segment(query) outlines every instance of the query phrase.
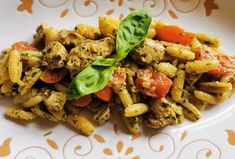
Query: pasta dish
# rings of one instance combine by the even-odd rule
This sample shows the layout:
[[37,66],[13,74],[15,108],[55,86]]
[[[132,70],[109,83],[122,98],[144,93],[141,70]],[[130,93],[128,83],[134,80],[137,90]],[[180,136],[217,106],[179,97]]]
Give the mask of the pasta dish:
[[[51,27],[43,23],[37,27],[33,42],[16,42],[9,48],[2,50],[0,62],[0,93],[4,96],[13,96],[13,104],[6,109],[6,116],[22,120],[32,120],[39,117],[55,122],[66,122],[85,135],[90,135],[95,129],[94,123],[101,125],[110,119],[114,111],[119,111],[128,130],[133,133],[139,132],[142,124],[152,128],[162,128],[169,125],[181,124],[186,118],[193,121],[201,119],[201,111],[208,106],[224,102],[231,96],[235,81],[235,58],[226,54],[220,50],[220,39],[203,33],[191,33],[177,26],[160,21],[153,21],[148,9],[141,9],[133,12],[120,22],[109,16],[99,16],[99,28],[86,24],[77,24],[73,30],[64,29],[60,30]],[[92,120],[79,113],[83,110],[87,110],[93,116]]]

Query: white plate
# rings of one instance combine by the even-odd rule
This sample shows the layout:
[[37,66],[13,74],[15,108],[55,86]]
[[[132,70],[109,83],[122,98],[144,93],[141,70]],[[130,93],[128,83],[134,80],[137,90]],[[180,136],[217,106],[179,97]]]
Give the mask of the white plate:
[[[191,159],[196,158],[221,159],[232,159],[235,155],[235,117],[234,113],[235,105],[235,98],[234,94],[229,100],[222,104],[213,107],[203,112],[203,118],[199,121],[194,123],[187,121],[183,125],[168,127],[160,131],[146,129],[141,133],[133,135],[127,134],[122,121],[112,118],[112,120],[103,126],[96,129],[95,133],[89,137],[85,137],[78,134],[73,130],[62,124],[55,124],[40,120],[33,122],[24,122],[14,121],[4,117],[4,109],[10,104],[11,98],[0,98],[0,158],[7,159],[88,159],[104,158],[108,159],[119,158],[143,159],[148,158],[169,159]],[[234,54],[235,30],[235,1],[213,0],[125,0],[92,0],[88,1],[78,0],[17,0],[13,1],[5,0],[0,0],[0,49],[9,47],[13,42],[22,40],[27,41],[33,40],[31,35],[35,33],[35,29],[42,21],[56,28],[72,28],[78,23],[84,23],[97,25],[97,17],[100,15],[111,14],[118,18],[127,15],[130,11],[144,6],[150,8],[155,20],[163,20],[169,23],[179,25],[189,31],[196,32],[203,32],[220,37],[222,42],[222,49],[229,54]]]

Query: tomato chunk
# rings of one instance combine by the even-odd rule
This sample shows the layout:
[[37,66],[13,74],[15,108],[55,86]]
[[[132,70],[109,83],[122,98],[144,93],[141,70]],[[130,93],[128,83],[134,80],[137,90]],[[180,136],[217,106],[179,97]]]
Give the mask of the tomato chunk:
[[14,50],[23,51],[33,51],[37,50],[34,46],[29,43],[24,41],[19,41],[21,42],[17,42],[12,45],[12,49]]
[[211,58],[218,58],[220,62],[219,66],[218,67],[218,68],[208,71],[209,74],[214,75],[225,75],[231,73],[235,71],[235,59],[230,56],[221,54],[217,55],[212,54],[208,53],[204,53],[199,50],[195,52],[195,59],[198,60],[206,59]]
[[117,71],[118,70],[113,71],[115,72],[113,73],[111,78],[108,84],[109,88],[110,87],[114,84],[125,84],[126,78],[126,74],[125,69],[124,69]]
[[71,103],[73,106],[82,107],[84,107],[91,103],[92,99],[92,96],[90,95],[85,95],[87,96],[83,96],[72,100]]
[[135,84],[139,91],[146,95],[156,98],[161,98],[166,96],[166,95],[169,91],[172,85],[172,81],[165,75],[159,72],[153,70],[147,69],[139,69],[137,72],[137,77],[135,81]]
[[211,70],[207,73],[209,73],[213,75],[224,75],[235,72],[235,59],[232,58],[232,57],[224,55],[220,56],[219,57],[220,64],[219,67],[216,69]]
[[112,89],[110,87],[106,86],[105,88],[95,93],[96,96],[100,99],[106,102],[109,102],[111,100],[113,93]]
[[65,69],[62,69],[58,71],[46,70],[42,72],[40,79],[46,83],[57,83],[64,78],[68,71],[66,70],[68,69],[63,68]]
[[160,40],[166,41],[174,43],[179,43],[183,45],[190,45],[192,41],[193,35],[193,33],[186,32],[182,29],[176,26],[172,25],[168,25],[164,26],[158,26],[155,28],[156,32],[156,37]]

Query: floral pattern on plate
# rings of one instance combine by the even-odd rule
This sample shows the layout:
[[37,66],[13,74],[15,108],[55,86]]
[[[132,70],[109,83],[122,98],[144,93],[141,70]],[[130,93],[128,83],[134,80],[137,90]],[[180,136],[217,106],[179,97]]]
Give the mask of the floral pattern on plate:
[[[199,8],[200,3],[202,3],[202,0],[148,0],[144,0],[140,3],[142,3],[142,7],[146,7],[150,9],[151,9],[153,16],[155,17],[159,16],[165,12],[167,5],[171,5],[174,9],[176,11],[174,11],[170,9],[169,8],[168,13],[173,19],[177,19],[178,17],[176,12],[183,13],[189,13]],[[95,15],[99,9],[99,5],[103,5],[98,3],[100,1],[88,0],[73,0],[73,10],[78,16],[85,17],[90,17]],[[127,0],[127,2],[124,2],[124,0],[109,0],[109,2],[112,2],[107,6],[111,9],[107,9],[106,12],[107,15],[112,15],[115,11],[115,10],[112,6],[114,5],[113,4],[117,3],[118,8],[116,8],[117,11],[119,7],[123,7],[130,6],[128,7],[129,13],[137,9],[133,7],[131,7],[133,2],[134,3],[138,1],[134,0]],[[55,1],[51,0],[39,0],[40,4],[46,7],[51,8],[55,8],[63,6],[65,3],[69,3],[69,1],[67,0],[59,0]],[[25,11],[29,13],[30,14],[32,14],[32,10],[33,0],[20,0],[21,2],[17,9],[19,11]],[[212,10],[217,9],[219,9],[219,7],[214,1],[216,0],[205,0],[204,2],[204,6],[206,14],[204,15],[209,16],[212,14]],[[65,8],[62,12],[61,11],[60,17],[64,17],[68,14],[69,10]],[[119,20],[122,20],[124,16],[124,13],[120,13],[119,18]]]

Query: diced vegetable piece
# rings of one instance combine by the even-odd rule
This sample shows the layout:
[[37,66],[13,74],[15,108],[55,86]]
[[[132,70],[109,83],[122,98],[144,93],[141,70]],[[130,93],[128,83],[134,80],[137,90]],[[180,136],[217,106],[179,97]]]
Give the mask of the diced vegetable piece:
[[111,100],[113,93],[111,88],[107,86],[105,88],[95,93],[96,96],[102,100],[108,102]]
[[192,33],[186,32],[182,29],[176,26],[171,25],[167,25],[165,26],[158,26],[154,29],[156,29],[156,37],[160,40],[176,43],[179,43],[183,45],[190,45],[192,41],[193,35]]
[[219,59],[219,63],[220,63],[218,67],[215,69],[210,70],[208,73],[214,75],[226,75],[235,71],[235,59],[230,56],[221,54],[217,55],[210,53],[204,53],[200,51],[202,50],[198,49],[196,52],[196,54],[195,59],[200,60],[213,58],[217,58]]
[[137,79],[135,80],[135,84],[140,91],[141,92],[146,95],[156,98],[158,98],[165,97],[166,95],[169,91],[172,85],[172,81],[165,75],[159,72],[154,71],[149,69],[139,69],[137,72]]
[[22,51],[26,51],[30,50],[33,51],[37,50],[34,46],[29,43],[24,41],[19,41],[21,42],[17,42],[12,45],[12,49],[15,50]]
[[92,99],[92,96],[90,95],[85,95],[87,96],[83,96],[72,100],[71,103],[73,105],[79,107],[84,107],[88,105],[88,103],[89,105]]
[[68,69],[63,69],[56,72],[51,70],[46,70],[42,72],[40,79],[46,83],[57,83],[64,78],[68,71],[66,70]]

